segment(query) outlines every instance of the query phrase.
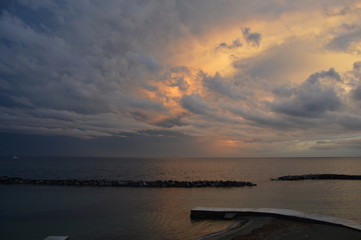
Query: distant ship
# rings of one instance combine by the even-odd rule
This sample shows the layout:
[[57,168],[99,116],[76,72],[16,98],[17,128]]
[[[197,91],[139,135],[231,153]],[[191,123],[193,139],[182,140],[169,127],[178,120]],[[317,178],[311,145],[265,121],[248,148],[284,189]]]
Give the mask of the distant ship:
[[14,159],[18,159],[19,157],[15,155],[10,158]]

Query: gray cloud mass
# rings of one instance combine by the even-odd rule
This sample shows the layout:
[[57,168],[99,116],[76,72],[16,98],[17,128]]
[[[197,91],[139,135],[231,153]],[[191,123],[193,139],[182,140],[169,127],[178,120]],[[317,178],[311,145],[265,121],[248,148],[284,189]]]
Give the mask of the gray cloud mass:
[[261,34],[256,32],[251,32],[251,29],[248,27],[244,28],[243,27],[242,32],[244,37],[247,42],[248,43],[254,46],[259,46],[261,41]]
[[212,110],[208,105],[207,103],[203,101],[201,96],[197,94],[192,94],[190,95],[184,95],[181,100],[181,106],[187,110],[193,113],[197,114],[201,114],[208,115]]
[[234,40],[233,40],[231,44],[228,44],[225,42],[220,43],[217,47],[217,49],[234,49],[242,47],[243,45],[239,39],[238,38]]
[[[285,1],[153,0],[60,1],[40,0],[10,0],[0,2],[0,133],[8,138],[11,133],[20,138],[24,134],[39,135],[42,143],[46,142],[42,136],[82,139],[96,145],[100,139],[120,139],[124,152],[127,137],[136,145],[151,140],[146,151],[154,153],[150,147],[158,141],[181,153],[187,148],[176,148],[178,142],[184,144],[197,156],[197,151],[194,146],[202,141],[221,140],[225,143],[266,144],[269,149],[277,142],[297,141],[313,134],[318,134],[326,139],[339,134],[357,134],[361,129],[361,62],[355,62],[351,71],[339,71],[333,65],[308,72],[303,79],[293,79],[292,73],[303,70],[310,64],[305,52],[313,47],[305,36],[290,28],[290,35],[277,41],[278,35],[264,27],[267,22],[280,21],[298,10],[303,13],[318,10],[329,18],[343,17],[360,12],[356,7],[332,8],[340,5],[339,1],[307,1],[297,2],[290,0]],[[347,54],[360,54],[361,28],[359,22],[342,22],[325,40],[316,43],[324,48],[313,52],[341,52]],[[339,142],[332,141],[315,143],[310,149],[328,149],[334,147],[355,148],[360,146],[360,139],[347,139]],[[218,71],[218,67],[229,62],[228,66]],[[219,31],[225,35],[214,38]]]
[[312,74],[299,88],[295,89],[292,95],[284,100],[285,101],[279,100],[272,104],[272,108],[277,112],[293,116],[313,117],[324,113],[328,111],[335,111],[342,106],[342,101],[337,95],[336,91],[331,87],[327,86],[320,81],[321,78],[329,77],[337,81],[341,81],[339,74],[334,71],[334,69],[330,69],[329,71],[323,71],[319,73]]

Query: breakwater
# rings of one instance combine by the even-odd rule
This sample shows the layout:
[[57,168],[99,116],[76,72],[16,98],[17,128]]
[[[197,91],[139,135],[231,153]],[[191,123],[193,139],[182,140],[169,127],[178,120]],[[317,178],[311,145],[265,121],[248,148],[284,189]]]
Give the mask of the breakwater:
[[44,185],[49,185],[72,186],[85,186],[108,187],[134,187],[157,188],[167,188],[171,187],[184,188],[216,187],[247,187],[256,186],[256,184],[250,182],[240,181],[210,181],[208,180],[190,181],[160,180],[156,181],[136,181],[128,180],[124,181],[120,180],[109,180],[105,179],[95,180],[96,179],[89,180],[67,179],[35,179],[17,178],[4,176],[0,176],[0,184],[21,184]]
[[361,180],[361,175],[354,175],[336,174],[308,174],[304,175],[290,175],[279,177],[275,179],[271,179],[273,180],[286,181],[307,180]]

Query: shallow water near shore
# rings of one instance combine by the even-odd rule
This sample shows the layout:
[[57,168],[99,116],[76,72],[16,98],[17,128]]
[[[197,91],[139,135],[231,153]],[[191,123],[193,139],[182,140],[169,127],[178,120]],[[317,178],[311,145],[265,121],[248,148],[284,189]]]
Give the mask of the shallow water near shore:
[[64,178],[89,179],[151,180],[173,180],[184,181],[207,180],[230,180],[249,181],[259,184],[255,187],[227,188],[161,188],[160,189],[96,187],[12,185],[0,185],[0,214],[0,235],[1,239],[42,239],[49,235],[69,235],[73,239],[85,239],[89,240],[102,239],[191,239],[228,227],[232,222],[224,221],[192,221],[189,216],[191,208],[198,206],[209,207],[254,208],[260,207],[293,209],[306,212],[323,214],[361,222],[361,210],[359,206],[361,199],[361,182],[349,180],[326,180],[291,182],[270,181],[270,179],[285,175],[318,173],[361,174],[361,158],[298,158],[264,159],[152,159],[98,158],[32,158],[0,158],[0,174],[12,177],[59,179]]

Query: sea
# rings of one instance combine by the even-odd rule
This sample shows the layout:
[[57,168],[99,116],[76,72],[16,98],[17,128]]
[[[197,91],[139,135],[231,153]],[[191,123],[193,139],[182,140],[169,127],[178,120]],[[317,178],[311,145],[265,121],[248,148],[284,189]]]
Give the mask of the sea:
[[47,179],[103,179],[126,180],[173,180],[184,181],[207,180],[227,180],[248,181],[258,184],[253,187],[227,188],[144,188],[98,187],[28,185],[0,185],[0,240],[42,240],[48,236],[70,236],[70,240],[125,240],[129,239],[166,240],[196,239],[204,235],[222,230],[234,223],[232,221],[214,220],[191,220],[190,215],[191,209],[195,207],[262,208],[273,208],[292,209],[309,213],[321,214],[355,221],[361,223],[361,181],[343,180],[270,181],[271,179],[286,175],[313,174],[329,173],[336,174],[350,174],[361,175],[361,158],[187,158],[112,158],[90,157],[0,157],[0,176]]

